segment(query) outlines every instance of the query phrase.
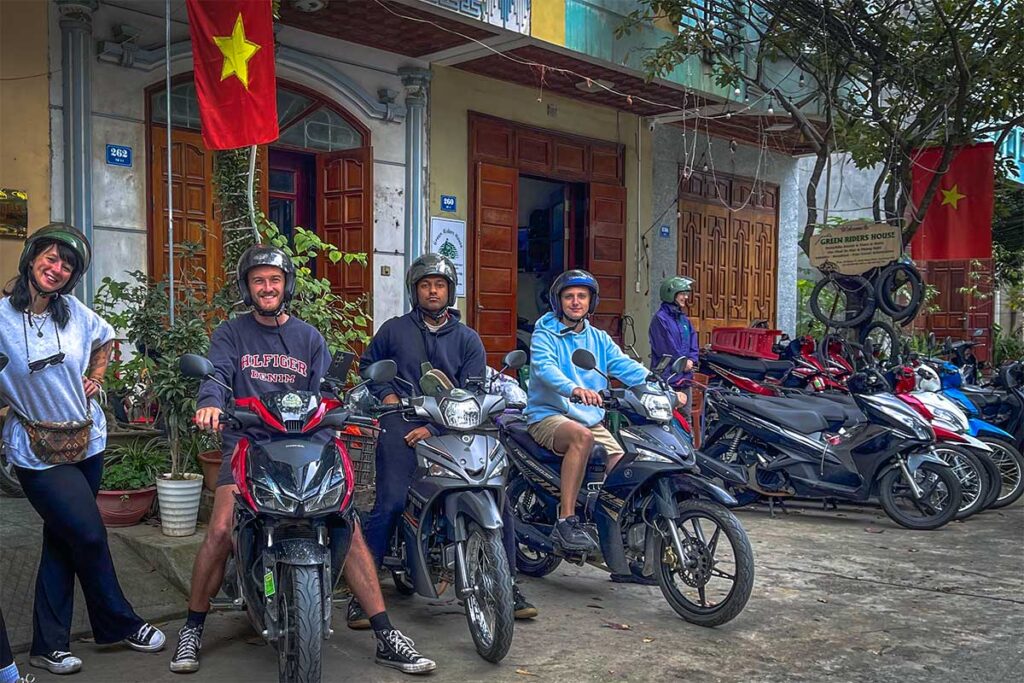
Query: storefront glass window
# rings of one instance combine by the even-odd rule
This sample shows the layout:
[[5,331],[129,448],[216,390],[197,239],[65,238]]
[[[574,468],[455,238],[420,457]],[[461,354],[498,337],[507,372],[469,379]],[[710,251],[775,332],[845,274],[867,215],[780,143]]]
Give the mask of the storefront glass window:
[[[198,103],[194,83],[190,81],[171,87],[171,110],[172,126],[197,130],[201,129]],[[154,123],[166,124],[166,103],[165,90],[153,93],[151,100],[152,119]]]

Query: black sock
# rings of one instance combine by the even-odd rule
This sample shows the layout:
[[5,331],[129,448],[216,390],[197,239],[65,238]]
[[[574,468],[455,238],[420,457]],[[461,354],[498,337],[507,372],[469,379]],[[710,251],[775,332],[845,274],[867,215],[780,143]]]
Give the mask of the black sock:
[[383,611],[371,617],[370,618],[370,625],[377,635],[380,635],[382,631],[393,630],[393,628],[386,612],[387,611]]
[[196,627],[201,628],[204,626],[207,612],[197,612],[189,609],[185,626],[194,628]]

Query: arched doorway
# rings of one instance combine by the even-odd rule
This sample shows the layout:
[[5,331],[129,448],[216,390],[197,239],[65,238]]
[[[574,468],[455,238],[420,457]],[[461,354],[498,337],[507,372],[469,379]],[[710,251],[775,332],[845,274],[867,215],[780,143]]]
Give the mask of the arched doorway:
[[[351,300],[371,293],[372,240],[373,160],[369,129],[335,103],[306,88],[278,80],[277,101],[280,136],[276,142],[260,148],[258,156],[260,171],[259,204],[263,211],[289,237],[297,226],[314,229],[321,238],[347,252],[367,253],[368,265],[322,262],[316,264],[318,274],[329,279],[335,293]],[[222,256],[222,231],[214,211],[214,154],[203,146],[196,90],[190,73],[178,76],[171,86],[171,168],[175,222],[175,268],[193,273],[196,266],[205,273],[205,282],[189,283],[200,290],[214,289],[223,279]],[[149,274],[158,281],[168,270],[167,200],[166,90],[161,83],[146,91],[147,143],[149,158],[147,177],[149,256]],[[195,248],[187,252],[182,243],[194,243]]]

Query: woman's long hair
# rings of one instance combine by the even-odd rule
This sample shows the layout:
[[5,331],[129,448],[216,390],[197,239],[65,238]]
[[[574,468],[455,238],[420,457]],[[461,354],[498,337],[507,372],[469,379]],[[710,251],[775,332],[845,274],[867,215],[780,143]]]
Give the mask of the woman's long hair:
[[[26,266],[16,277],[9,281],[3,292],[4,296],[9,296],[13,307],[20,312],[26,313],[30,311],[32,292],[30,284],[32,261],[51,247],[56,245],[61,260],[69,264],[72,268],[72,273],[77,272],[81,266],[79,255],[69,246],[62,241],[41,239],[34,243],[26,261]],[[65,327],[70,317],[70,310],[68,304],[63,295],[58,294],[50,297],[47,307],[55,322],[61,329]]]

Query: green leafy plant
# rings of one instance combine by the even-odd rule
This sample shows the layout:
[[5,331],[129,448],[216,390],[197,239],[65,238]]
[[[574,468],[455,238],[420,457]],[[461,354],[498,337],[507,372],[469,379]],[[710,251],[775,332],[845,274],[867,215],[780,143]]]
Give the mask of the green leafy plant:
[[154,485],[157,476],[166,470],[170,456],[168,443],[164,439],[156,438],[147,441],[115,446],[109,449],[105,456],[104,470],[100,485],[101,490],[113,491],[142,489]]
[[813,315],[810,308],[810,295],[816,283],[812,280],[798,279],[797,284],[798,301],[797,308],[797,319],[796,332],[797,336],[811,335],[820,338],[825,332],[824,324]]
[[1009,361],[1024,360],[1024,327],[1019,327],[1015,330],[1004,331],[999,325],[993,325],[993,364],[996,368]]

